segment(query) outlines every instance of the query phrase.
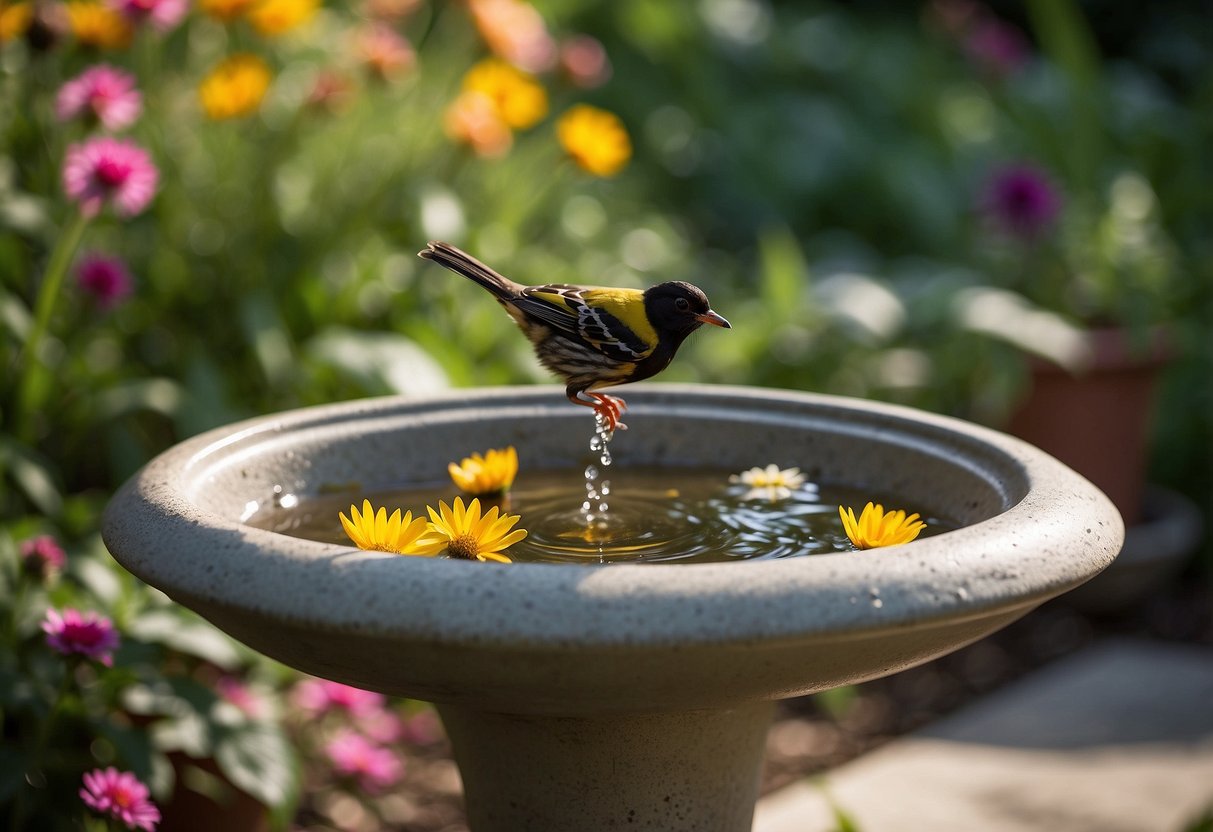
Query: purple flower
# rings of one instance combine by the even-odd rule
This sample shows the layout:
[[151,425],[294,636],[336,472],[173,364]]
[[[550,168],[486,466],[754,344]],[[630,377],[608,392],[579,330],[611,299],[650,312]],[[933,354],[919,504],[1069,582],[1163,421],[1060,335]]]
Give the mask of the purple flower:
[[23,572],[39,579],[44,580],[62,569],[66,560],[66,554],[54,538],[48,535],[42,535],[21,542],[19,548]]
[[1032,165],[1021,164],[1002,168],[992,174],[986,184],[981,199],[982,210],[999,229],[1023,239],[1032,239],[1047,231],[1056,221],[1061,209],[1062,201],[1060,195],[1044,171]]
[[149,23],[156,29],[162,32],[173,28],[179,24],[188,11],[188,0],[109,0],[110,7],[121,13],[129,20],[136,24]]
[[119,645],[119,637],[110,620],[93,612],[82,613],[74,609],[65,608],[62,613],[50,607],[42,624],[48,646],[66,655],[78,654],[98,661],[107,666],[112,664],[112,652]]
[[295,705],[311,715],[319,715],[335,709],[344,710],[353,716],[358,717],[382,709],[386,698],[381,694],[327,680],[317,679],[305,679],[295,686],[292,696]]
[[99,137],[68,147],[63,172],[64,189],[69,198],[79,203],[81,211],[87,216],[94,216],[108,203],[113,203],[118,214],[129,217],[140,213],[154,196],[158,180],[158,172],[146,151],[132,142],[108,137]]
[[98,769],[83,775],[84,786],[79,792],[81,799],[90,809],[124,823],[128,829],[141,829],[147,832],[154,832],[161,818],[160,811],[149,798],[149,789],[132,773],[119,771],[113,767]]
[[56,116],[62,123],[81,116],[97,120],[108,130],[121,130],[133,123],[141,113],[142,99],[133,76],[126,72],[104,64],[88,68],[75,78],[67,82],[60,88],[56,102]]
[[986,17],[975,22],[968,30],[964,38],[964,48],[971,61],[984,71],[997,78],[1009,76],[1023,67],[1028,61],[1030,54],[1029,44],[1023,33],[1015,26],[993,17]]
[[377,793],[399,782],[404,772],[403,764],[393,752],[374,743],[358,733],[348,730],[342,730],[326,745],[326,751],[337,774],[355,778],[362,789],[369,793]]
[[133,284],[132,278],[126,266],[121,260],[91,253],[83,257],[77,268],[77,278],[79,287],[94,299],[101,308],[112,308],[131,293]]

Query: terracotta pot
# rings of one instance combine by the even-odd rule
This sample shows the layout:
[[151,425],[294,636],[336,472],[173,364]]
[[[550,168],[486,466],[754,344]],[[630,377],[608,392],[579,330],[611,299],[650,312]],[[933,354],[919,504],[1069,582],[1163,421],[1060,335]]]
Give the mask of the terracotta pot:
[[1040,359],[1032,359],[1030,389],[1010,418],[1008,431],[1049,453],[1093,482],[1113,500],[1128,526],[1137,523],[1141,518],[1151,412],[1156,379],[1173,354],[1166,330],[1154,329],[1140,340],[1124,329],[1102,329],[1089,332],[1090,354],[1085,367],[1076,373]]

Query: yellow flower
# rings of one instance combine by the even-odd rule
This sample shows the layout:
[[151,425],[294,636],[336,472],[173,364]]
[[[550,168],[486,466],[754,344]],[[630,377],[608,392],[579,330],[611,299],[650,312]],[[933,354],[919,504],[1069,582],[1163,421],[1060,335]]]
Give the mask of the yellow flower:
[[236,54],[222,61],[199,85],[199,95],[203,108],[209,117],[217,120],[245,116],[255,112],[261,104],[271,80],[271,74],[268,65],[259,57],[249,54]]
[[232,21],[244,15],[258,0],[199,0],[198,5],[201,10],[210,16],[226,22]]
[[592,174],[603,177],[613,176],[625,166],[631,157],[632,149],[628,134],[621,121],[613,113],[581,103],[569,109],[559,120],[557,127],[558,139],[565,150],[581,168]]
[[839,506],[839,512],[846,532],[853,545],[859,549],[866,549],[904,544],[915,539],[926,524],[920,520],[917,513],[907,516],[903,509],[886,513],[881,505],[868,502],[857,521],[852,509]]
[[85,0],[85,2],[72,2],[67,4],[67,11],[72,33],[79,44],[102,49],[123,49],[130,45],[133,35],[132,25],[119,12],[96,0]]
[[386,508],[380,507],[376,513],[369,500],[364,500],[361,515],[355,505],[350,505],[352,520],[342,512],[339,516],[343,527],[349,537],[360,549],[387,552],[404,555],[435,555],[446,546],[447,541],[433,534],[430,529],[430,525],[424,517],[413,518],[411,512],[403,513],[398,508],[388,517]]
[[261,0],[248,13],[248,19],[255,30],[266,36],[275,36],[281,34],[306,22],[313,17],[319,4],[319,0]]
[[513,134],[509,127],[502,121],[492,101],[481,93],[467,91],[462,93],[448,106],[443,117],[444,130],[451,139],[470,146],[478,155],[492,158],[504,156],[512,148]]
[[6,3],[0,4],[0,43],[11,41],[23,35],[30,25],[33,15],[33,8],[31,2]]
[[548,111],[548,103],[546,91],[532,76],[519,70],[502,60],[494,58],[488,58],[474,65],[465,75],[463,81],[463,91],[482,93],[493,103],[501,120],[512,129],[525,129],[532,126],[545,117]]
[[806,476],[800,472],[798,468],[781,469],[773,463],[765,467],[755,467],[736,475],[731,475],[728,480],[733,483],[741,483],[750,486],[750,490],[741,498],[747,500],[765,498],[773,502],[790,497],[793,491],[801,487],[806,482]]
[[473,499],[466,509],[462,498],[455,498],[453,509],[441,500],[439,511],[426,507],[431,519],[430,527],[432,532],[442,536],[451,557],[484,561],[511,562],[501,551],[525,538],[528,532],[521,529],[510,531],[521,518],[517,515],[499,515],[499,509],[495,506],[482,516],[479,499]]
[[513,484],[518,468],[518,459],[516,450],[512,445],[504,449],[489,449],[483,457],[478,453],[473,453],[471,457],[465,458],[458,465],[452,462],[448,466],[449,473],[456,486],[469,495],[475,496],[501,494],[507,492]]

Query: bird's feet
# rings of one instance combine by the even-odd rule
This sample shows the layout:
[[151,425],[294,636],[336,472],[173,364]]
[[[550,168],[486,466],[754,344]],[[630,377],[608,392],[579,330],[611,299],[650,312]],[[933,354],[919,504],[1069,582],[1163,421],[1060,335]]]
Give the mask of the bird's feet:
[[626,430],[627,426],[621,421],[622,416],[626,409],[626,403],[622,398],[594,392],[583,392],[590,400],[583,399],[579,396],[569,396],[570,401],[580,405],[590,407],[604,420],[608,431],[613,432],[617,429]]

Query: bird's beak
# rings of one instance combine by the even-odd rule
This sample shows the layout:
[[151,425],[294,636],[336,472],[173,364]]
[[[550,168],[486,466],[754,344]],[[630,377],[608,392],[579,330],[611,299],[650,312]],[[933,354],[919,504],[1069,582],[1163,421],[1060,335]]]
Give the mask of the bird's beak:
[[724,328],[732,328],[727,320],[715,312],[710,310],[695,318],[700,322]]

